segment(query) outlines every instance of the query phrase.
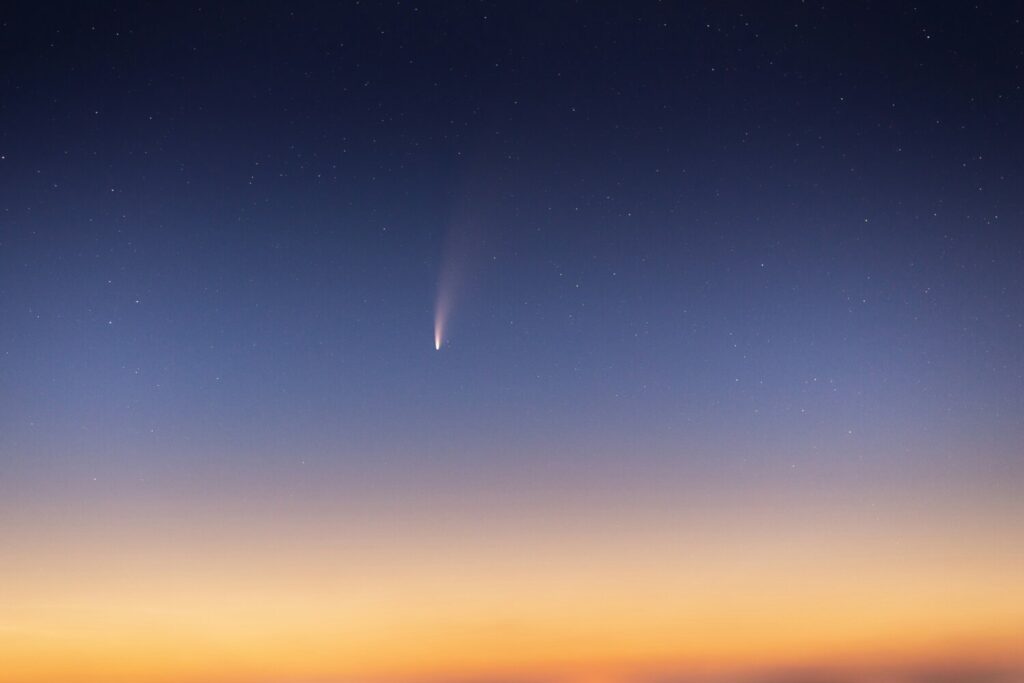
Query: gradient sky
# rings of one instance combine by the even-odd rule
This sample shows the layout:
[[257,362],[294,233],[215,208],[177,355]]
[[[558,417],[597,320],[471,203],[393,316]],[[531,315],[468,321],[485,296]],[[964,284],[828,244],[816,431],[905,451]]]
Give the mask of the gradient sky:
[[[662,683],[701,682],[954,683],[1024,681],[1024,10],[1018,3],[788,2],[660,3],[46,3],[16,2],[0,11],[0,678],[6,683]],[[436,320],[443,320],[443,347],[434,350]]]

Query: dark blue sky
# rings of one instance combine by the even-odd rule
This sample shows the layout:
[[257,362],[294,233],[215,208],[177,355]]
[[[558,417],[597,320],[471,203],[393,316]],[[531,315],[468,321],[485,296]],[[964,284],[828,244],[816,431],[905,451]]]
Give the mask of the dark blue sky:
[[[276,427],[277,420],[360,424],[406,411],[433,423],[435,407],[488,419],[556,420],[599,429],[607,415],[632,415],[639,430],[662,429],[685,413],[750,428],[799,422],[797,408],[816,403],[827,425],[889,417],[897,404],[926,421],[948,412],[991,429],[1019,430],[1021,351],[1021,25],[1009,7],[917,8],[899,3],[845,8],[800,3],[675,7],[536,6],[531,11],[474,3],[439,11],[407,5],[348,8],[21,8],[5,18],[3,91],[3,318],[5,433],[29,439],[29,421],[74,431],[83,411],[136,439],[169,421],[250,431]],[[445,356],[430,354],[432,307],[444,250],[454,235],[476,245],[456,257],[469,261]],[[807,380],[816,377],[860,398],[837,399]]]

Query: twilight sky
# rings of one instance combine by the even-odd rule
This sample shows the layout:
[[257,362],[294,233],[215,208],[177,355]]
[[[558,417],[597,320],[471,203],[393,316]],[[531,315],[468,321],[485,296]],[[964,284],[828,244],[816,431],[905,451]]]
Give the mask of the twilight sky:
[[9,683],[791,683],[1002,683],[1024,681],[1024,8],[1014,3],[794,2],[398,3],[15,3],[0,10],[0,669]]

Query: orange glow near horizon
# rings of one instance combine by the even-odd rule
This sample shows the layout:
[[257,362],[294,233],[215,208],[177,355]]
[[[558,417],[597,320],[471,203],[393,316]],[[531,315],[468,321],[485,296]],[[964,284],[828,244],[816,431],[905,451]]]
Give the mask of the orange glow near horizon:
[[8,538],[0,578],[5,605],[0,615],[0,668],[11,683],[221,682],[299,680],[628,680],[702,672],[758,671],[791,666],[867,667],[1002,662],[1015,667],[1024,648],[1024,557],[1005,541],[1022,531],[1019,522],[1003,527],[936,508],[926,525],[895,504],[867,518],[836,506],[807,501],[783,511],[757,500],[727,516],[688,518],[684,510],[650,504],[624,509],[545,510],[551,517],[504,516],[499,504],[475,518],[419,500],[365,513],[338,504],[326,512],[301,505],[250,505],[193,512],[207,523],[175,515],[173,507],[134,506],[121,501],[91,519],[22,523],[34,532]]

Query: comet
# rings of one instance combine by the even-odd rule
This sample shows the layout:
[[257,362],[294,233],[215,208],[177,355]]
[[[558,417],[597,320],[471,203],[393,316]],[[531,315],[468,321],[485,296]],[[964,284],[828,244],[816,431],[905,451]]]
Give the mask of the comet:
[[445,276],[444,271],[438,287],[437,299],[435,304],[434,327],[434,346],[436,351],[440,351],[444,341],[444,336],[452,299],[452,279]]
[[[441,250],[434,311],[434,349],[440,351],[451,333],[451,323],[455,306],[463,307],[475,288],[466,285],[479,274],[485,234],[483,228],[486,222],[482,217],[481,209],[467,197],[462,199],[446,229]],[[472,196],[480,193],[467,193]]]
[[461,298],[458,293],[463,289],[462,284],[465,278],[466,263],[470,261],[467,254],[465,231],[450,228],[442,256],[440,271],[438,276],[434,312],[434,349],[440,352],[449,330],[449,323],[456,300]]

